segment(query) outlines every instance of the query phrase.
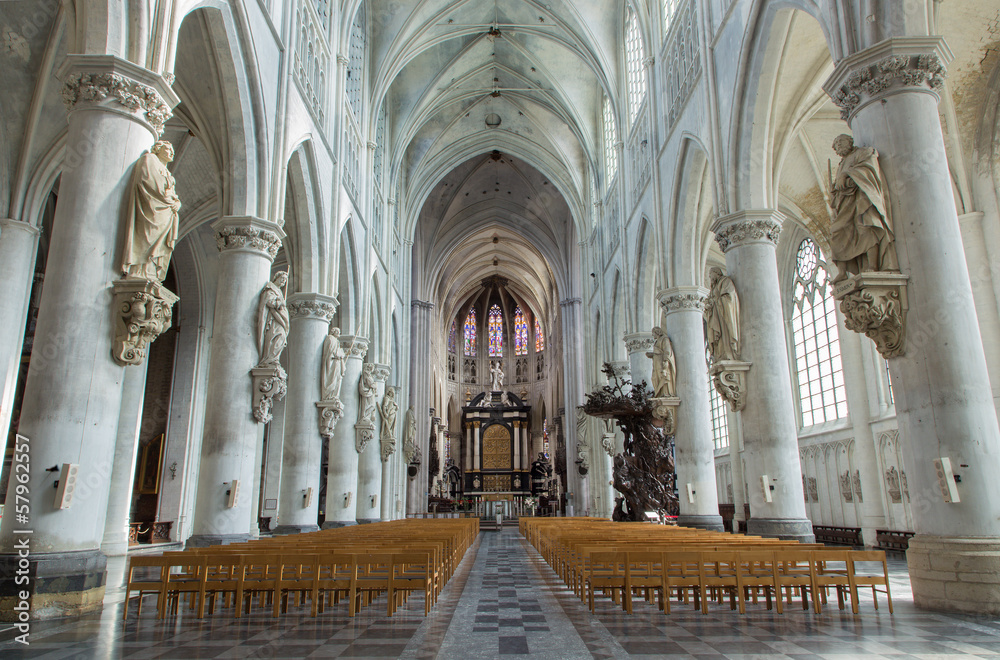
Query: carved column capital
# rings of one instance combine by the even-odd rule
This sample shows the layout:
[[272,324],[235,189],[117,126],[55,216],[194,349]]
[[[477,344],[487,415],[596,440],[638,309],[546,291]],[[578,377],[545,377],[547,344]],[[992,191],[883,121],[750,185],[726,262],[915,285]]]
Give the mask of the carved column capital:
[[677,312],[684,311],[702,314],[704,310],[705,302],[709,294],[707,289],[697,286],[685,286],[662,290],[658,294],[658,299],[663,309],[668,315]]
[[302,318],[320,320],[327,322],[331,321],[335,314],[338,306],[337,297],[314,293],[296,293],[287,296],[287,304],[290,319]]
[[845,58],[838,63],[833,74],[823,85],[824,89],[841,110],[841,117],[849,122],[862,107],[891,95],[906,92],[929,93],[939,100],[947,73],[946,66],[955,57],[942,37],[893,37]]
[[411,301],[411,305],[414,309],[418,309],[428,311],[432,310],[434,306],[433,303],[414,299]]
[[374,366],[374,371],[373,375],[376,381],[381,382],[385,382],[390,374],[391,370],[391,366],[387,364],[377,364],[377,362]]
[[275,223],[250,216],[230,216],[220,219],[211,225],[216,232],[217,246],[220,252],[235,251],[248,251],[257,253],[273,261],[280,247],[285,234],[281,227]]
[[354,335],[341,335],[341,346],[349,358],[364,359],[367,354],[369,342],[368,338]]
[[560,301],[560,307],[564,308],[569,307],[576,305],[582,305],[582,298],[568,298]]
[[121,114],[144,124],[158,138],[162,133],[164,124],[172,115],[172,109],[180,100],[165,77],[112,55],[95,55],[69,54],[56,75],[64,81],[62,97],[69,113],[81,107],[97,107]]
[[725,253],[734,248],[744,245],[758,243],[768,243],[772,246],[777,246],[784,217],[781,213],[773,210],[753,210],[751,211],[742,211],[719,218],[711,228],[721,249]]
[[624,340],[627,350],[630,355],[638,352],[644,354],[654,346],[655,340],[651,332],[637,332],[624,335]]

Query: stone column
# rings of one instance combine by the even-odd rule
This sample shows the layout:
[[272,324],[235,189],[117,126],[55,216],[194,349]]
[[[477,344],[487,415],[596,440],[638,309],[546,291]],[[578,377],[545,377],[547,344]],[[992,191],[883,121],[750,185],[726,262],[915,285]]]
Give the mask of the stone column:
[[139,435],[142,417],[147,369],[145,360],[141,365],[126,369],[123,388],[122,402],[114,452],[113,465],[109,483],[109,494],[106,518],[101,550],[107,556],[126,556],[129,544],[128,535]]
[[[62,93],[69,110],[65,162],[49,248],[47,273],[39,311],[33,358],[26,381],[18,430],[30,447],[30,513],[28,521],[15,518],[16,488],[9,489],[0,535],[0,575],[13,576],[23,540],[30,546],[30,584],[16,587],[12,578],[0,586],[0,616],[11,617],[19,589],[29,592],[31,617],[37,619],[80,614],[102,607],[106,559],[99,549],[103,537],[125,369],[113,360],[113,282],[121,276],[118,267],[124,202],[134,162],[153,145],[177,98],[161,76],[113,56],[70,55],[58,73],[66,83]],[[60,476],[45,469],[65,464],[78,465],[78,481],[68,508],[53,507],[54,483]],[[5,318],[5,324],[23,325],[20,309],[16,316]],[[16,532],[26,528],[34,530],[30,537]]]
[[[708,291],[700,287],[677,287],[659,293],[659,299],[665,311],[665,331],[672,343],[676,358],[676,392],[681,401],[676,413],[675,456],[680,512],[678,525],[722,531],[724,529],[718,505],[711,410],[707,381],[706,349],[703,313]],[[693,495],[689,496],[687,484],[691,484]]]
[[[422,462],[414,478],[407,477],[407,498],[406,511],[408,515],[427,511],[428,478],[426,462],[429,458],[429,447],[430,421],[429,417],[431,386],[430,365],[427,352],[418,348],[410,352],[410,403],[413,407],[417,425],[416,442],[419,449]],[[412,347],[430,347],[430,328],[433,303],[413,299],[411,323]]]
[[356,524],[356,502],[358,486],[358,456],[355,423],[358,419],[359,405],[358,385],[368,347],[367,338],[357,336],[341,335],[341,345],[348,356],[341,388],[340,397],[343,407],[343,417],[337,425],[329,442],[329,453],[324,528],[341,527]]
[[637,383],[645,380],[648,388],[652,390],[652,360],[645,354],[653,349],[654,339],[651,332],[638,332],[625,335],[624,339],[627,350],[632,382]]
[[0,290],[0,318],[8,320],[0,325],[0,432],[5,439],[10,424],[23,344],[25,324],[34,276],[34,269],[39,232],[38,228],[25,222],[2,218],[0,222],[0,280],[4,285]]
[[298,293],[287,296],[290,323],[286,355],[288,378],[287,392],[284,404],[284,437],[271,440],[282,443],[280,493],[276,534],[300,533],[318,530],[318,519],[322,441],[317,424],[316,402],[321,399],[320,383],[323,358],[322,347],[329,330],[329,324],[337,309],[336,297],[315,293]]
[[[374,435],[359,454],[358,461],[358,493],[356,513],[356,521],[360,524],[376,522],[380,519],[379,499],[382,492],[382,467],[380,433],[381,425],[380,420],[381,416],[377,408],[373,421],[375,425]],[[374,373],[376,384],[376,400],[381,402],[384,397],[387,379],[390,372],[390,365],[376,364]]]
[[[734,281],[739,297],[741,323],[742,359],[752,364],[745,374],[746,403],[742,413],[744,453],[750,497],[751,517],[748,523],[748,533],[810,542],[814,539],[811,523],[806,514],[801,478],[796,420],[781,306],[781,291],[778,278],[776,248],[783,218],[777,211],[741,211],[719,219],[712,228],[726,257],[729,278]],[[762,479],[765,475],[772,502],[766,501]]]
[[256,311],[261,291],[270,278],[272,263],[285,234],[277,224],[253,217],[225,217],[212,225],[217,235],[217,244],[220,251],[206,401],[206,410],[193,533],[187,544],[192,547],[246,541],[257,528],[255,482],[259,480],[260,460],[258,453],[264,427],[253,417],[253,395],[250,371],[258,362]]
[[[911,540],[907,558],[915,604],[923,607],[995,615],[1000,613],[1000,575],[995,568],[1000,545],[1000,499],[996,495],[996,475],[1000,473],[1000,434],[960,228],[938,110],[938,91],[944,83],[944,65],[953,57],[944,41],[936,36],[889,39],[842,60],[825,86],[850,124],[857,145],[876,148],[892,211],[900,271],[907,276],[907,332],[902,354],[890,359],[893,389],[917,535]],[[954,475],[939,475],[934,460],[949,458]],[[958,500],[945,501],[948,483],[957,490]]]
[[988,369],[993,387],[993,395],[995,407],[1000,406],[1000,314],[997,303],[995,283],[983,228],[984,212],[974,212],[959,216],[959,220],[976,308],[976,315],[979,322]]
[[[583,404],[584,394],[583,341],[582,310],[582,300],[577,297],[560,301],[563,339],[562,343],[564,370],[564,394],[565,410],[574,415],[578,406]],[[586,493],[583,488],[583,481],[573,461],[578,454],[576,424],[564,424],[567,459],[567,490],[573,497],[567,497],[567,515],[571,516],[576,514],[577,502],[581,508],[586,506]]]

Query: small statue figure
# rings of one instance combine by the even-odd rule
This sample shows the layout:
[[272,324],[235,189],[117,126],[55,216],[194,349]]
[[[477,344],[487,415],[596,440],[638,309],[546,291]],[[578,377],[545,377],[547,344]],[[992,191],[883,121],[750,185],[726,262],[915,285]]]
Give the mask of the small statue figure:
[[381,415],[381,432],[380,437],[383,442],[387,442],[391,441],[394,447],[395,441],[395,435],[396,417],[398,410],[398,405],[396,402],[396,387],[388,387],[379,410]]
[[121,271],[124,275],[162,283],[178,236],[178,213],[182,204],[175,191],[175,181],[166,165],[174,159],[174,150],[169,142],[161,140],[155,143],[150,151],[140,156],[134,167],[130,184],[125,222],[126,226]]
[[655,340],[652,352],[647,352],[646,356],[651,358],[653,364],[652,375],[653,397],[676,397],[676,363],[671,341],[662,328],[657,326],[651,330]]
[[340,339],[341,330],[330,322],[328,335],[324,340],[322,349],[321,388],[321,401],[334,401],[339,400],[339,395],[346,366],[347,354],[342,347]]
[[491,362],[491,367],[490,371],[491,377],[491,387],[492,391],[501,391],[503,386],[504,376],[500,362]]
[[412,464],[415,460],[419,459],[419,452],[416,443],[417,425],[413,406],[410,406],[405,414],[404,423],[403,450],[407,464]]
[[257,344],[260,357],[258,367],[278,367],[280,356],[286,344],[289,327],[289,314],[285,301],[284,290],[287,283],[288,271],[279,271],[273,276],[272,280],[265,285],[260,294],[257,313]]
[[843,134],[834,139],[833,149],[842,158],[835,177],[830,177],[830,204],[835,216],[831,229],[832,260],[840,270],[832,282],[837,283],[852,275],[867,271],[898,272],[899,268],[894,242],[894,236],[886,190],[878,162],[878,153],[873,147],[856,147],[851,136]]
[[725,275],[721,268],[713,267],[710,271],[710,294],[705,304],[704,315],[707,324],[708,346],[714,362],[740,359],[740,316],[738,295],[732,279]]
[[359,381],[359,414],[358,423],[374,423],[374,415],[376,407],[376,384],[374,376],[374,363],[365,363]]

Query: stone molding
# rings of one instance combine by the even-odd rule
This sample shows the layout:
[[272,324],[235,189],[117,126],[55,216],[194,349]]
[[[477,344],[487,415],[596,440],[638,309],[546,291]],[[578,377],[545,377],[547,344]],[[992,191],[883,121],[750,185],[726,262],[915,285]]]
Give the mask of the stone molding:
[[124,278],[113,283],[113,292],[115,313],[115,327],[112,346],[112,356],[119,365],[126,366],[130,365],[139,366],[145,359],[147,346],[172,325],[172,307],[180,298],[158,283],[138,278]]
[[275,367],[256,367],[250,370],[253,382],[253,393],[252,410],[254,418],[258,423],[265,424],[272,420],[272,406],[274,401],[282,399],[287,391],[287,374],[281,366]]
[[747,396],[746,375],[750,368],[752,363],[748,362],[729,360],[720,360],[711,365],[710,372],[715,388],[723,398],[729,402],[731,407],[734,412],[742,411],[746,407]]
[[56,75],[64,81],[61,98],[70,113],[81,104],[91,104],[121,111],[148,124],[158,138],[162,133],[165,122],[172,117],[172,108],[181,101],[172,88],[168,78],[112,55],[92,55],[70,54]]
[[681,403],[680,397],[657,397],[649,399],[653,406],[652,414],[654,421],[654,426],[659,426],[666,435],[673,435],[676,431],[676,421],[677,417],[676,413]]
[[908,305],[906,285],[908,277],[900,273],[882,272],[865,272],[851,277],[834,287],[833,297],[840,302],[840,308],[845,318],[845,325],[848,329],[865,335],[874,341],[879,352],[886,360],[905,354],[906,320]]
[[614,376],[620,379],[626,378],[631,378],[631,366],[629,362],[625,361],[608,362],[613,372]]
[[418,300],[411,300],[411,306],[415,308],[429,311],[433,309],[434,305],[430,302]]
[[849,121],[862,107],[896,93],[907,92],[929,93],[939,98],[947,73],[946,65],[955,57],[941,37],[894,37],[886,40],[841,60],[833,73],[823,86],[835,104],[840,107],[842,119]]
[[304,318],[324,321],[329,323],[335,315],[338,305],[337,298],[315,293],[297,293],[287,296],[287,304],[290,319]]
[[651,332],[638,332],[624,335],[624,340],[627,350],[630,355],[639,351],[644,354],[654,346],[655,340]]
[[689,311],[703,314],[706,301],[710,293],[708,289],[696,287],[677,287],[659,292],[658,297],[660,303],[666,314],[682,311]]
[[366,419],[355,424],[356,436],[356,448],[358,455],[362,454],[370,442],[374,439],[375,433],[375,428],[374,423],[370,420]]
[[724,254],[732,249],[746,244],[763,243],[776,247],[779,239],[783,217],[776,213],[771,211],[754,212],[746,211],[719,218],[712,229],[716,236],[716,240]]
[[330,401],[320,401],[315,404],[318,410],[319,420],[318,424],[320,436],[327,440],[332,439],[337,424],[343,416],[344,408],[342,402],[338,399]]
[[220,252],[226,252],[232,250],[244,250],[258,253],[272,261],[280,248],[285,234],[281,227],[275,223],[252,217],[225,217],[212,224],[212,228],[216,231],[217,246]]
[[615,436],[613,432],[611,433],[602,433],[601,447],[609,457],[614,458],[615,454]]
[[568,298],[560,301],[560,307],[566,307],[574,305],[582,305],[582,298]]

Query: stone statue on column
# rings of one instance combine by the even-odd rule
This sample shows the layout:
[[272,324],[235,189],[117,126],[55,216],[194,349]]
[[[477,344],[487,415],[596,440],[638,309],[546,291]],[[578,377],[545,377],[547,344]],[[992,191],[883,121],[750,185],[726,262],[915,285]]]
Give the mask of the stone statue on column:
[[135,164],[130,184],[125,223],[125,238],[121,269],[125,276],[160,282],[165,278],[167,269],[178,236],[178,213],[181,207],[181,202],[175,191],[175,181],[166,165],[173,160],[174,150],[169,142],[161,140],[154,144],[150,152],[144,153]]
[[710,293],[706,300],[703,314],[706,322],[708,346],[712,362],[710,370],[714,386],[721,396],[729,402],[733,411],[742,411],[746,405],[746,374],[752,364],[741,360],[740,317],[740,308],[738,295],[733,281],[718,267],[713,267],[710,271]]
[[705,303],[704,315],[707,326],[709,348],[713,361],[740,360],[740,315],[738,295],[732,279],[725,275],[721,268],[713,267],[710,271],[710,293]]
[[371,363],[364,363],[358,385],[359,399],[358,420],[355,426],[357,432],[356,439],[356,448],[359,454],[363,452],[374,436],[375,427],[374,420],[376,408],[376,392],[375,365]]
[[833,215],[831,230],[832,259],[839,269],[833,281],[833,295],[838,300],[848,329],[864,334],[874,341],[880,353],[887,359],[903,354],[905,345],[905,321],[908,304],[906,292],[907,275],[900,274],[887,188],[878,163],[878,153],[873,147],[856,147],[851,136],[844,134],[834,139],[833,148],[841,158],[836,174],[830,181],[830,204]]
[[652,384],[654,397],[676,397],[676,361],[671,341],[664,330],[657,326],[652,329],[654,340],[653,350],[645,354],[652,359]]
[[177,296],[162,286],[177,238],[180,200],[175,191],[175,181],[166,166],[174,157],[173,146],[167,141],[157,141],[150,151],[140,156],[134,167],[126,201],[125,234],[120,267],[124,277],[114,283],[115,327],[112,348],[113,359],[120,365],[140,365],[145,358],[147,346],[172,324],[172,305],[178,300]]
[[321,401],[338,401],[347,360],[347,354],[341,345],[340,336],[341,330],[330,322],[328,335],[324,340],[322,348],[321,389]]
[[502,370],[501,362],[497,361],[495,362],[491,362],[490,375],[491,373],[491,391],[501,391],[503,387],[504,377],[504,373]]
[[850,135],[843,134],[834,139],[833,149],[841,158],[836,174],[830,181],[830,201],[834,215],[831,231],[832,258],[839,270],[832,283],[837,284],[850,276],[870,271],[883,271],[898,272],[899,268],[895,247],[895,241],[885,186],[878,162],[878,153],[873,147],[857,147]]
[[382,460],[387,461],[396,448],[396,439],[395,435],[396,419],[399,407],[396,398],[396,392],[397,388],[391,386],[386,388],[385,396],[379,409],[381,417],[381,430],[380,439]]
[[250,371],[253,381],[253,415],[259,423],[271,422],[271,410],[273,401],[283,397],[287,388],[287,376],[279,362],[280,356],[286,346],[289,327],[289,314],[285,299],[285,289],[288,277],[287,271],[278,271],[263,288],[259,297],[256,318],[256,339],[259,357],[258,365]]
[[416,443],[417,425],[413,406],[410,406],[405,414],[404,425],[403,445],[404,457],[408,465],[420,464],[420,455],[419,448]]

